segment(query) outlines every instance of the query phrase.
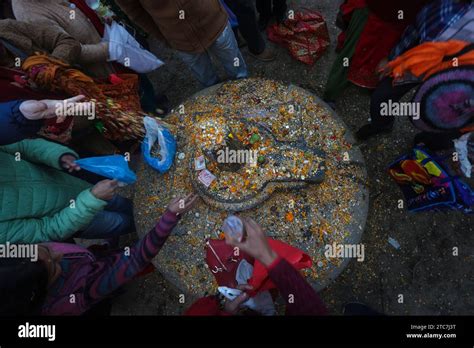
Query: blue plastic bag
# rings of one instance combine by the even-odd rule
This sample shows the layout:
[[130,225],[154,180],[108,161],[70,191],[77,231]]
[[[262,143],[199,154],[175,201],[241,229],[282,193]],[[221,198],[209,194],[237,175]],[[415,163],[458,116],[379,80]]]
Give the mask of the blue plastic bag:
[[[146,131],[146,135],[142,143],[141,149],[145,160],[151,167],[163,174],[169,170],[173,164],[177,146],[175,138],[170,131],[156,120],[150,117],[144,117],[144,123]],[[153,157],[152,158],[151,151],[156,142],[158,142],[160,148],[159,153],[161,158]]]
[[105,177],[111,179],[115,179],[120,182],[127,184],[131,184],[135,183],[137,179],[135,173],[129,169],[127,161],[124,156],[118,155],[113,155],[109,156],[93,157],[77,160],[75,161],[81,168]]
[[235,28],[239,26],[238,20],[236,16],[233,12],[227,5],[225,2],[226,1],[221,0],[221,3],[228,15],[229,21],[231,25],[232,28]]

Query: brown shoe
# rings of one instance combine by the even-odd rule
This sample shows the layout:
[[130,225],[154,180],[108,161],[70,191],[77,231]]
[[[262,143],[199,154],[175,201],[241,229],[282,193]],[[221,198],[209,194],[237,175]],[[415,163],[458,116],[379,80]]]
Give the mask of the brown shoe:
[[272,61],[276,58],[276,54],[274,49],[267,47],[266,47],[262,53],[258,54],[254,54],[250,52],[249,52],[251,56],[252,56],[258,60],[262,61],[263,62],[268,62]]

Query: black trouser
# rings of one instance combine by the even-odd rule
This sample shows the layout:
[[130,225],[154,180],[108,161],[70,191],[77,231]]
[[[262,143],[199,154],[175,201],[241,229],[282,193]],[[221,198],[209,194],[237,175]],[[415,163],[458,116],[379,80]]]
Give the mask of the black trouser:
[[[274,14],[277,18],[280,17],[285,16],[285,15],[287,8],[286,0],[256,0],[256,6],[260,16],[264,18],[269,18]],[[272,7],[272,2],[273,4],[273,10]]]
[[413,83],[402,85],[392,86],[393,78],[387,77],[380,81],[376,88],[371,96],[370,107],[370,111],[371,123],[376,126],[382,126],[380,127],[388,126],[394,122],[394,116],[382,116],[381,113],[382,103],[388,103],[390,99],[393,102],[399,102],[403,96],[419,84],[417,83]]
[[252,0],[225,0],[225,2],[236,16],[239,23],[239,30],[243,37],[246,41],[250,52],[257,55],[262,53],[265,49],[266,45],[261,33],[260,33],[257,22],[256,15]]

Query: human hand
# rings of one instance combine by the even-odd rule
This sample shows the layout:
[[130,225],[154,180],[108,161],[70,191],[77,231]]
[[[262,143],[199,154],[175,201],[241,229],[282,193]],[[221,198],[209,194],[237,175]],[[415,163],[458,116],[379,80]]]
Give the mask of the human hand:
[[76,159],[76,157],[72,155],[68,154],[64,154],[66,155],[62,155],[60,159],[60,163],[61,167],[71,173],[75,171],[79,171],[81,170],[80,166],[75,163]]
[[266,267],[270,266],[277,257],[278,256],[271,248],[264,233],[261,228],[253,219],[240,217],[244,225],[246,235],[243,241],[239,242],[226,235],[226,243],[235,247],[237,247],[261,262]]
[[168,210],[173,213],[177,215],[181,215],[192,209],[195,204],[196,201],[199,196],[193,193],[192,193],[190,194],[189,194],[185,197],[177,197],[171,200],[168,206]]
[[[75,104],[85,99],[86,96],[80,95],[75,97],[64,100],[52,100],[46,99],[38,101],[33,100],[29,100],[24,102],[20,105],[20,110],[24,117],[30,120],[36,120],[56,118],[57,116],[57,123],[63,122],[68,115],[62,115],[57,111],[64,105]],[[88,106],[86,105],[84,107],[87,111]]]
[[241,294],[236,298],[232,301],[226,301],[224,307],[224,311],[231,314],[236,315],[241,305],[249,299],[249,295],[245,291],[248,290],[253,290],[253,287],[247,284],[237,285],[237,289],[244,291],[242,294]]
[[97,198],[106,201],[111,200],[114,196],[118,187],[118,181],[116,180],[110,180],[106,179],[108,180],[103,180],[97,183],[91,190],[92,194]]

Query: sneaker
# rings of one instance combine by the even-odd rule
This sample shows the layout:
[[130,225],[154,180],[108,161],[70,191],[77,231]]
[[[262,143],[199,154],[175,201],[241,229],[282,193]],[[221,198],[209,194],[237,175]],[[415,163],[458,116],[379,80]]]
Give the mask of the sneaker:
[[386,133],[390,133],[393,127],[393,123],[383,126],[376,126],[372,124],[369,124],[365,125],[358,130],[355,134],[356,138],[361,141],[365,141],[374,136],[379,134]]
[[250,52],[249,53],[251,56],[263,62],[269,62],[275,60],[276,56],[276,55],[275,51],[267,46],[262,53],[258,54],[254,54]]

